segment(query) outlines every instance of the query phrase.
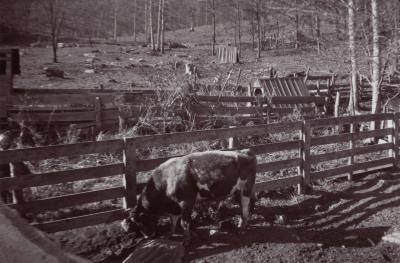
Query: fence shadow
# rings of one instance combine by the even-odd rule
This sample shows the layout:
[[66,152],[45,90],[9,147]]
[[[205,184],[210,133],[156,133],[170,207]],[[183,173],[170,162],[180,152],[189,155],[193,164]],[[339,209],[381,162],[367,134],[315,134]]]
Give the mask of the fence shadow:
[[[376,245],[390,228],[387,223],[376,222],[376,226],[360,227],[362,222],[386,209],[400,205],[400,173],[397,169],[389,172],[373,174],[355,180],[347,190],[337,192],[333,191],[313,190],[312,195],[317,197],[308,199],[297,204],[275,207],[257,206],[255,212],[258,218],[251,222],[252,227],[243,234],[227,233],[221,233],[210,237],[203,231],[202,235],[207,237],[192,246],[187,256],[188,260],[214,255],[258,243],[312,243],[321,246],[371,247]],[[272,223],[275,215],[283,215],[287,218],[285,223],[280,225]]]

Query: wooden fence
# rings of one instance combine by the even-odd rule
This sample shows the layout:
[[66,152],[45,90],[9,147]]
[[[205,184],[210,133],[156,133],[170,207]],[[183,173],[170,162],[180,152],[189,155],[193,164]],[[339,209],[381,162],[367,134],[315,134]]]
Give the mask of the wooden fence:
[[[109,90],[75,90],[71,89],[55,90],[31,89],[33,90],[13,89],[9,97],[6,115],[8,119],[14,122],[37,123],[44,123],[56,126],[67,126],[72,123],[76,124],[78,128],[94,128],[98,131],[119,126],[122,127],[121,123],[130,118],[136,118],[145,115],[146,111],[151,111],[157,116],[164,116],[167,110],[176,112],[181,109],[164,108],[157,100],[156,90],[117,91]],[[229,119],[233,117],[239,121],[250,121],[263,122],[264,118],[268,119],[268,114],[281,113],[285,114],[293,112],[294,107],[278,108],[273,106],[283,102],[287,106],[315,102],[319,104],[325,102],[322,97],[299,96],[285,97],[276,96],[269,103],[265,97],[253,96],[205,96],[192,94],[190,105],[187,105],[187,109],[195,122],[201,122],[212,119]],[[121,110],[121,104],[126,105],[128,110]],[[123,102],[117,101],[116,97],[123,97]],[[154,103],[148,100],[154,98]]]
[[[105,211],[40,223],[33,224],[46,232],[55,232],[116,221],[122,219],[126,214],[125,209],[135,205],[137,191],[142,187],[137,182],[137,173],[151,170],[173,156],[151,159],[139,159],[137,150],[143,148],[165,146],[176,144],[223,139],[234,137],[263,136],[290,132],[294,135],[289,140],[251,146],[258,155],[275,153],[289,150],[297,152],[297,156],[287,159],[269,162],[259,162],[257,166],[258,175],[262,173],[297,168],[297,175],[288,177],[281,177],[256,183],[256,191],[264,191],[297,185],[300,193],[313,181],[341,174],[347,174],[351,175],[375,169],[380,169],[396,166],[398,162],[399,143],[398,138],[398,130],[400,114],[382,114],[308,120],[288,123],[280,123],[210,130],[203,130],[180,133],[176,133],[83,143],[0,151],[0,164],[15,163],[26,161],[34,161],[71,156],[99,153],[123,153],[123,161],[89,167],[13,177],[0,178],[0,192],[47,185],[62,184],[78,181],[119,175],[123,175],[123,186],[76,193],[65,195],[9,204],[10,207],[18,210],[22,213],[38,213],[95,202],[120,198],[124,200],[122,207]],[[393,124],[388,128],[369,131],[355,132],[355,126],[358,122],[387,121]],[[350,125],[350,132],[325,136],[312,135],[322,126],[333,128],[343,125]],[[315,154],[314,147],[327,144],[344,143],[348,142],[349,149]],[[322,170],[315,169],[318,163],[347,158],[346,165]],[[388,137],[387,143],[359,147],[357,142],[366,138],[381,137]],[[385,151],[389,153],[366,162],[357,162],[355,156],[363,154]]]

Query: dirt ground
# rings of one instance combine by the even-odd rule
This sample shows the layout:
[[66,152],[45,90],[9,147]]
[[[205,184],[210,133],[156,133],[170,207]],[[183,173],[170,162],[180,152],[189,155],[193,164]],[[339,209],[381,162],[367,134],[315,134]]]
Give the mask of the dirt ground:
[[[186,253],[185,262],[335,262],[400,262],[400,245],[383,241],[382,236],[400,230],[400,170],[390,170],[367,175],[348,181],[343,177],[313,185],[312,189],[305,195],[297,195],[293,189],[260,193],[249,228],[245,233],[239,234],[231,223],[238,219],[238,208],[227,209],[223,227],[207,223],[196,226],[196,235]],[[96,227],[89,230],[78,230],[87,236],[86,240],[77,237],[78,232],[60,233],[62,248],[97,262],[108,263],[120,262],[130,254],[141,239],[122,233],[116,223],[106,228]],[[161,232],[167,230],[169,225],[163,225]],[[233,219],[228,215],[235,215]]]

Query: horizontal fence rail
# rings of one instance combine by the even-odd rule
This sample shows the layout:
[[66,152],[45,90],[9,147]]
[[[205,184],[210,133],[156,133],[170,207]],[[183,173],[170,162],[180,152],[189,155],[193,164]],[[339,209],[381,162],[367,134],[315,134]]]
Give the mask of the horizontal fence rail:
[[[15,163],[26,161],[34,161],[71,156],[104,153],[122,153],[124,161],[115,163],[89,167],[0,178],[0,191],[16,191],[26,188],[45,186],[116,176],[121,176],[121,185],[104,189],[88,190],[34,200],[17,201],[8,205],[22,213],[39,213],[108,200],[123,199],[123,207],[102,210],[81,215],[33,224],[46,232],[55,232],[111,222],[122,219],[126,214],[126,209],[135,206],[136,195],[143,187],[143,183],[138,183],[136,178],[139,173],[150,171],[168,159],[180,156],[178,155],[148,159],[139,159],[137,150],[152,147],[169,146],[169,145],[238,137],[261,136],[290,132],[291,136],[278,142],[258,144],[250,146],[261,160],[266,156],[286,151],[296,152],[297,156],[284,159],[275,159],[271,161],[260,161],[256,169],[258,176],[269,173],[288,169],[293,176],[280,177],[269,180],[257,180],[255,191],[266,191],[291,186],[297,186],[300,193],[304,191],[305,187],[314,181],[338,175],[351,175],[373,170],[397,166],[399,146],[398,132],[400,113],[354,116],[300,121],[288,123],[279,123],[239,127],[144,136],[102,141],[0,151],[0,164]],[[355,132],[354,125],[362,122],[379,121],[384,120],[391,123],[389,127],[369,131]],[[346,133],[317,136],[312,130],[322,127],[335,127],[350,124],[350,132]],[[314,147],[325,147],[326,144],[334,144],[349,147],[330,152],[313,152]],[[386,138],[387,142],[370,145],[363,145],[360,140],[373,137]],[[370,161],[356,162],[355,156],[373,154]],[[345,159],[345,163],[323,167],[322,163]],[[239,102],[249,102],[245,99],[238,98]]]

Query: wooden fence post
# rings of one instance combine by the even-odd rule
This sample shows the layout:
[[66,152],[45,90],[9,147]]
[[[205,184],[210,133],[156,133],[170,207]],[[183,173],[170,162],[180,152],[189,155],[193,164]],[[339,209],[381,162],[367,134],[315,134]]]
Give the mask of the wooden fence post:
[[399,159],[399,145],[400,147],[399,138],[399,126],[400,112],[397,112],[393,114],[393,120],[391,120],[392,135],[389,136],[389,140],[393,145],[393,149],[389,151],[390,157],[394,158],[393,159],[393,166],[397,168],[399,168],[399,163],[398,165]]
[[137,149],[136,143],[134,139],[124,138],[123,158],[124,166],[124,176],[123,183],[126,191],[123,206],[125,209],[134,207],[137,201],[136,197],[137,193],[136,174],[136,147]]
[[0,76],[0,125],[4,120],[5,124],[7,122],[8,112],[8,108],[9,98],[13,84],[12,66],[11,57],[11,53],[12,52],[9,51],[5,52],[5,57],[0,57],[0,63],[4,63],[5,69],[5,75]]
[[[348,165],[353,165],[354,163],[354,155],[352,151],[351,154],[348,158]],[[349,149],[352,150],[353,150],[354,146],[354,142],[352,138],[351,138],[349,142]],[[353,134],[354,132],[354,124],[352,121],[350,124],[350,133]],[[350,171],[348,175],[348,180],[351,181],[353,180],[353,171]]]
[[310,160],[311,136],[311,128],[310,121],[308,120],[303,121],[301,140],[302,138],[302,145],[299,153],[302,160],[302,164],[299,168],[299,172],[302,176],[302,181],[298,186],[298,194],[304,194],[306,191],[306,187],[309,186],[311,181],[310,174],[311,165]]
[[94,104],[95,117],[95,121],[96,131],[97,133],[101,131],[103,127],[102,118],[101,105],[101,101],[100,97],[95,97]]

